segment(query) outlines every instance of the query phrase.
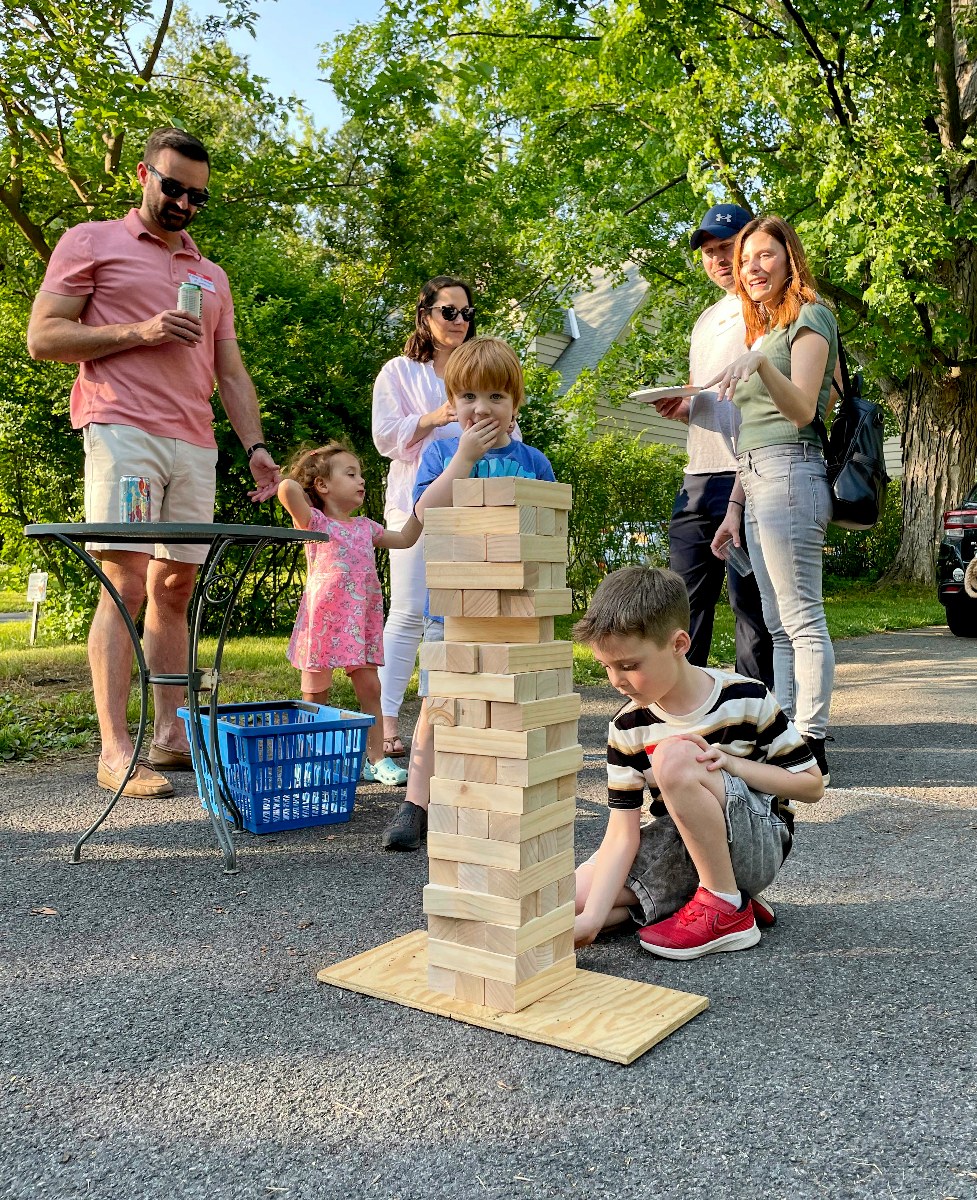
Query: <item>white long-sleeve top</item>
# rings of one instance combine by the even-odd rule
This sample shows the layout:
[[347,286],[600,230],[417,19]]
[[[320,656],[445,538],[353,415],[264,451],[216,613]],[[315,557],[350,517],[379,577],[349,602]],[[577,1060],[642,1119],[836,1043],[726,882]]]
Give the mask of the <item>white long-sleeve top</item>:
[[428,445],[437,440],[460,436],[460,427],[456,421],[432,430],[411,445],[420,417],[435,410],[446,402],[446,395],[443,380],[436,375],[432,362],[422,363],[400,355],[383,365],[375,382],[373,392],[372,423],[373,440],[379,453],[390,459],[385,502],[385,516],[394,510],[403,513],[411,511],[413,487],[421,456]]

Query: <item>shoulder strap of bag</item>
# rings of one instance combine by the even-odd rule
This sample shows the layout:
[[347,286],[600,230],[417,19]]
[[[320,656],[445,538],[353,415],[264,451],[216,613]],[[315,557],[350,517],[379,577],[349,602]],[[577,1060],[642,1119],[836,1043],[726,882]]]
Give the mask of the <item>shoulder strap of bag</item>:
[[[838,361],[840,365],[842,380],[842,389],[839,389],[832,373],[832,386],[838,393],[842,404],[851,393],[850,377],[848,370],[846,357],[840,335],[840,330],[836,332],[838,352]],[[829,446],[827,430],[822,417],[816,408],[815,416],[810,423],[819,436],[825,461],[829,460]]]

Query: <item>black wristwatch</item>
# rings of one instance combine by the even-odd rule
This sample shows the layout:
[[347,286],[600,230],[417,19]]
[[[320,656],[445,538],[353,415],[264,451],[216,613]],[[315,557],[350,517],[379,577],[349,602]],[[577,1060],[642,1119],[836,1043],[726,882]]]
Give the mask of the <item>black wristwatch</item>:
[[260,449],[268,450],[268,446],[263,442],[259,441],[246,449],[246,455],[249,462],[254,454]]

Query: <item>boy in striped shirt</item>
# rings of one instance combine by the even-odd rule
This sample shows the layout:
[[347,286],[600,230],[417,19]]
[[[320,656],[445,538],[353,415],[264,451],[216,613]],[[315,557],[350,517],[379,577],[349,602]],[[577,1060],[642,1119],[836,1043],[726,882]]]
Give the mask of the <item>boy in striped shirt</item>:
[[[631,566],[609,574],[599,586],[584,617],[575,625],[574,636],[592,648],[613,686],[628,699],[610,723],[607,756],[609,820],[599,851],[577,869],[576,946],[590,945],[600,930],[632,918],[640,925],[639,940],[644,949],[664,958],[686,960],[714,952],[749,948],[760,939],[758,924],[773,924],[773,910],[756,896],[775,878],[792,844],[793,800],[812,804],[823,796],[823,777],[805,742],[762,683],[727,672],[693,666],[685,659],[690,646],[688,596],[682,579],[671,571]],[[651,790],[651,822],[640,825],[645,786]]]

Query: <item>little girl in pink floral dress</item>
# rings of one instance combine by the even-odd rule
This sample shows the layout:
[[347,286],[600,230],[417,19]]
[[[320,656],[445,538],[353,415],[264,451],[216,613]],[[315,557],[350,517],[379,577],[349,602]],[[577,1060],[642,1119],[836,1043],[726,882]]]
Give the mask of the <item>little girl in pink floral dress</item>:
[[408,773],[384,755],[378,667],[383,664],[383,619],[382,598],[373,548],[404,549],[414,546],[423,528],[413,514],[401,531],[391,531],[366,517],[351,515],[364,504],[365,488],[359,460],[348,448],[335,441],[300,454],[293,462],[277,493],[296,528],[328,533],[329,541],[306,543],[307,581],[287,653],[290,663],[302,672],[302,698],[312,703],[328,703],[333,668],[343,667],[350,679],[362,711],[376,718],[368,734],[364,779],[397,786],[406,784]]

